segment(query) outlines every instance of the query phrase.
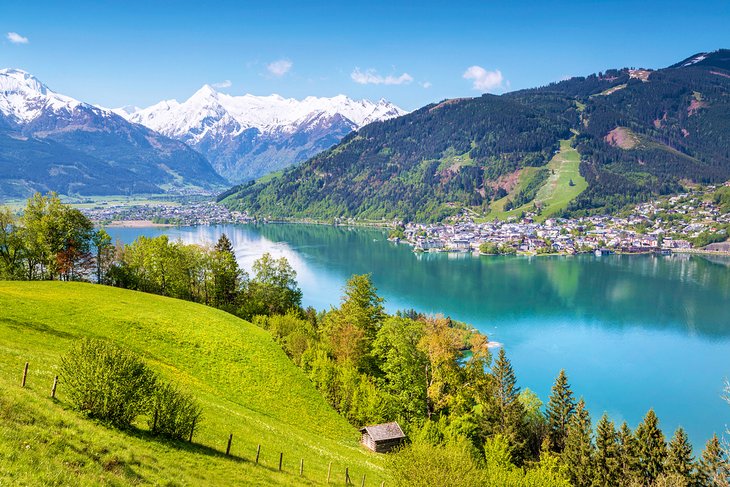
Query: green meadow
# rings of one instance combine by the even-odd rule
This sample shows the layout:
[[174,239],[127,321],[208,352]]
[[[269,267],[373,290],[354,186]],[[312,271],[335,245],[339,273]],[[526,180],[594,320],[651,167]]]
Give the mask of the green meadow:
[[[570,140],[560,140],[560,151],[556,153],[545,167],[550,170],[550,174],[538,191],[534,199],[523,206],[507,211],[504,210],[504,205],[528,185],[530,181],[536,174],[539,168],[529,167],[522,170],[518,183],[512,191],[505,197],[492,203],[490,212],[487,216],[488,220],[498,219],[503,220],[520,215],[524,211],[531,211],[534,203],[540,204],[542,208],[542,213],[536,220],[543,221],[565,209],[571,201],[587,188],[588,184],[579,171],[580,155],[572,145]],[[571,179],[575,185],[570,185]]]
[[[262,329],[222,311],[189,302],[93,284],[54,282],[0,282],[0,484],[27,485],[325,485],[331,463],[331,484],[344,484],[345,468],[358,486],[366,474],[366,485],[379,485],[386,478],[382,457],[360,447],[358,431],[330,407],[301,372]],[[58,373],[61,357],[81,336],[110,339],[140,355],[159,374],[193,395],[203,408],[203,416],[192,443],[154,439],[147,432],[147,420],[140,417],[133,430],[121,431],[85,418],[70,406],[60,380],[56,399],[50,399],[51,384]],[[20,386],[24,363],[30,362],[26,388]],[[230,433],[233,437],[230,457],[224,454]],[[254,461],[258,444],[262,448],[258,466]],[[283,453],[283,472],[278,472],[279,454]],[[299,472],[301,459],[304,463],[303,477]]]

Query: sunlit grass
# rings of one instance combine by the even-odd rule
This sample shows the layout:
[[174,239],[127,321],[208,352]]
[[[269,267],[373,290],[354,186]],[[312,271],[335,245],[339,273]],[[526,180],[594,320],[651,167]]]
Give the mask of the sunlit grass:
[[[384,476],[381,457],[364,450],[358,443],[358,432],[332,409],[264,331],[227,313],[200,305],[157,296],[89,284],[50,282],[0,282],[0,485],[4,479],[21,484],[81,485],[150,483],[167,485],[288,484],[325,483],[329,463],[332,462],[332,481],[340,479],[348,466],[354,479],[366,472],[369,485],[379,485]],[[58,373],[60,357],[81,336],[107,337],[140,354],[155,370],[193,394],[201,404],[205,415],[191,445],[186,442],[162,442],[147,436],[145,418],[141,418],[136,431],[123,432],[89,421],[71,409],[65,397],[63,382],[59,384],[57,402],[49,398],[53,377]],[[19,388],[24,362],[31,362],[26,389]],[[229,433],[233,433],[232,458],[223,456]],[[259,465],[253,465],[258,443],[263,446]],[[284,452],[284,473],[278,472],[279,453]],[[299,459],[304,459],[304,478],[299,478]]]

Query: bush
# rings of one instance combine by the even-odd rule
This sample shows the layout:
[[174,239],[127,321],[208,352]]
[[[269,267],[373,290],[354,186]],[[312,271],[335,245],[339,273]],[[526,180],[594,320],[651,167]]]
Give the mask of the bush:
[[170,383],[160,383],[155,389],[149,421],[150,431],[154,434],[174,439],[184,439],[188,437],[198,423],[202,411],[191,396],[180,391]]
[[132,353],[123,349],[112,343],[96,339],[84,338],[61,360],[61,375],[66,385],[70,399],[79,409],[90,417],[108,422],[123,427],[129,426],[136,416],[148,410],[156,380],[155,376],[141,360]]

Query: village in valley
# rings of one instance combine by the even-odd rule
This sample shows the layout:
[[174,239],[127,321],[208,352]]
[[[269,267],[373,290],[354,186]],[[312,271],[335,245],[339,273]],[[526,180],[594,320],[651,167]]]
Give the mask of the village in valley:
[[[718,189],[712,186],[640,204],[617,215],[598,215],[579,218],[561,218],[553,217],[542,220],[538,213],[528,213],[505,221],[480,218],[467,209],[445,223],[432,224],[393,222],[389,238],[393,242],[410,244],[416,252],[454,252],[486,254],[519,254],[638,253],[704,252],[725,254],[730,253],[730,244],[727,240],[730,223],[730,214],[722,203],[712,198]],[[180,200],[175,202],[104,203],[80,209],[92,220],[102,225],[125,225],[136,226],[144,224],[178,226],[222,224],[276,223],[270,220],[253,218],[244,212],[233,211],[212,201]],[[350,219],[337,219],[335,225],[355,226],[363,223]]]
[[391,241],[408,243],[418,252],[471,252],[485,254],[571,254],[593,252],[597,254],[622,253],[656,253],[687,252],[730,253],[730,243],[726,242],[730,225],[730,214],[709,196],[716,189],[711,187],[637,205],[632,210],[616,216],[593,216],[574,219],[550,218],[538,223],[538,215],[528,213],[517,219],[480,222],[468,212],[464,212],[450,224],[436,224],[428,225],[411,223],[401,226],[390,235]]

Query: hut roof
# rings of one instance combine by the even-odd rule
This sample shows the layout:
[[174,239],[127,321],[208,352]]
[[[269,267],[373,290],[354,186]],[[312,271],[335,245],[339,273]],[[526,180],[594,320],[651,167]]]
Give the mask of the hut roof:
[[405,438],[405,435],[397,422],[388,423],[368,426],[366,426],[360,429],[360,432],[366,432],[375,442],[396,439]]

